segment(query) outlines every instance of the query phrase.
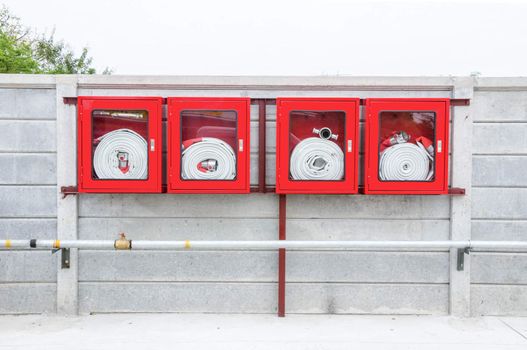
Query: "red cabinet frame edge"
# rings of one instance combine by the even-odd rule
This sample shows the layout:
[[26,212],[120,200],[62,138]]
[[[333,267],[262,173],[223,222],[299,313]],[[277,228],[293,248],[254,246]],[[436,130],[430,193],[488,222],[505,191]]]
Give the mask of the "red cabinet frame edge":
[[[360,99],[351,97],[278,97],[276,100],[276,121],[277,125],[276,130],[276,193],[285,194],[358,194],[358,189],[360,134],[359,130],[360,112]],[[346,113],[345,128],[346,131],[352,131],[351,135],[346,135],[345,142],[352,139],[352,152],[344,151],[345,160],[347,156],[345,175],[345,179],[341,181],[294,181],[303,184],[304,188],[298,189],[284,188],[280,180],[285,171],[288,175],[289,167],[289,154],[288,150],[289,142],[284,145],[282,143],[283,132],[282,128],[283,122],[279,114],[281,102],[300,102],[323,103],[325,102],[333,104],[344,103],[353,103],[353,116]],[[291,183],[287,178],[284,183]],[[344,108],[349,111],[350,107]],[[281,158],[286,156],[286,160]],[[281,149],[285,147],[288,149]]]
[[[250,98],[240,97],[167,97],[167,189],[167,193],[196,194],[243,194],[250,193],[250,155],[251,151],[250,146],[250,110],[251,102]],[[210,103],[230,104],[228,103],[242,103],[245,114],[245,121],[238,119],[238,132],[237,136],[239,140],[243,130],[244,138],[243,152],[237,148],[238,161],[236,165],[237,169],[237,175],[245,177],[239,181],[235,180],[237,184],[242,184],[236,188],[222,188],[217,186],[226,182],[230,185],[235,182],[231,181],[213,180],[191,180],[196,186],[191,189],[189,185],[190,181],[179,180],[179,167],[174,162],[179,161],[181,152],[181,141],[179,132],[174,134],[175,129],[179,130],[180,126],[175,124],[178,116],[173,114],[174,106],[176,102],[187,103],[203,103],[204,107],[199,109],[204,110],[208,109],[212,110],[216,108],[207,108],[205,104]],[[240,165],[240,159],[244,160],[243,165]],[[242,108],[230,108],[238,111]],[[172,180],[176,176],[178,180]]]
[[[450,103],[451,99],[447,98],[367,98],[365,104],[365,130],[364,175],[364,194],[379,195],[385,194],[402,195],[431,195],[450,194],[449,187],[449,155],[450,149],[449,144],[450,140],[449,136],[450,130]],[[371,152],[378,152],[378,143],[371,144],[373,136],[369,134],[375,132],[371,130],[370,110],[373,102],[392,103],[402,102],[405,103],[419,102],[430,103],[444,103],[444,112],[445,118],[444,122],[443,149],[444,164],[442,166],[441,179],[443,182],[440,189],[413,189],[409,188],[395,189],[371,189],[369,178],[373,171],[378,172],[378,165],[372,164]],[[394,186],[404,187],[406,186],[410,187],[416,183],[411,181],[400,184],[393,181]],[[375,140],[379,136],[375,133]]]
[[[159,97],[143,96],[79,96],[77,108],[77,171],[78,193],[162,193],[162,124],[162,106],[163,98]],[[101,102],[122,101],[122,107],[118,107],[119,109],[127,109],[126,102],[139,102],[143,101],[157,104],[152,108],[145,108],[149,113],[148,125],[149,127],[147,145],[152,137],[158,146],[153,152],[149,148],[148,180],[126,180],[112,179],[92,180],[95,181],[100,181],[107,184],[114,182],[115,186],[94,187],[85,185],[83,179],[85,172],[83,171],[85,166],[89,167],[90,173],[93,165],[91,139],[85,140],[83,134],[85,125],[92,126],[92,120],[86,122],[84,118],[92,116],[83,116],[84,111],[83,102],[91,100]],[[117,107],[105,107],[100,108],[112,109]],[[86,149],[89,143],[89,150]]]

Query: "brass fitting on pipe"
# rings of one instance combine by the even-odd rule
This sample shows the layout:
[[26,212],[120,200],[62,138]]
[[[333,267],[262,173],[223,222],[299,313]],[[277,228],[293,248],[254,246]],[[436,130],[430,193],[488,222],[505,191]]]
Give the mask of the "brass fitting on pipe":
[[126,238],[125,233],[120,233],[120,238],[114,241],[114,248],[117,250],[130,250],[132,247],[132,241],[127,239]]

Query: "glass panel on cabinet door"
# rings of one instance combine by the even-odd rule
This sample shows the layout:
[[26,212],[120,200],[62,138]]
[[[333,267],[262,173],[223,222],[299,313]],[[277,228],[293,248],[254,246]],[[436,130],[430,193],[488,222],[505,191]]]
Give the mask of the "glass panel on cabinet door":
[[181,180],[235,180],[237,175],[237,151],[239,146],[237,136],[237,112],[229,110],[187,110],[181,112]]
[[[400,181],[427,182],[434,181],[435,159],[436,152],[441,152],[440,148],[435,150],[435,128],[436,116],[434,112],[424,111],[381,111],[379,115],[379,134],[378,145],[379,157],[378,176],[380,181]],[[439,143],[436,147],[442,147]]]
[[289,115],[289,180],[322,181],[340,181],[344,179],[345,173],[345,117],[345,112],[339,111],[292,111]]
[[92,179],[97,180],[107,180],[111,179],[128,180],[143,180],[148,178],[148,112],[139,110],[94,110],[92,114]]

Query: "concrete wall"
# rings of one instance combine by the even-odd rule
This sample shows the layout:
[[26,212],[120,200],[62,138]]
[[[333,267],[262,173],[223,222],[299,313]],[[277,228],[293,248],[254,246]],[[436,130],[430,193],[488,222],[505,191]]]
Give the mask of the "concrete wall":
[[[62,105],[62,96],[89,95],[191,96],[249,96],[255,98],[285,96],[424,97],[473,97],[471,107],[454,107],[452,117],[451,185],[468,188],[466,197],[435,196],[351,196],[288,195],[287,239],[402,240],[492,239],[503,240],[526,240],[527,183],[520,170],[526,168],[527,80],[523,79],[314,77],[157,77],[92,76],[69,77],[29,76],[0,76],[0,168],[0,199],[0,238],[44,238],[114,239],[123,230],[132,239],[197,240],[245,239],[249,240],[278,239],[278,200],[275,194],[227,195],[83,195],[61,199],[57,185],[75,185],[75,108]],[[71,270],[58,269],[57,257],[46,252],[0,252],[0,292],[0,313],[81,312],[192,312],[275,313],[277,304],[277,253],[273,251],[241,252],[195,252],[89,251],[73,252]],[[465,272],[455,270],[455,252],[437,250],[425,251],[307,251],[287,253],[287,313],[443,314],[471,315],[504,314],[527,315],[526,269],[527,255],[518,252],[474,253],[467,258]],[[267,129],[267,182],[274,185],[276,109],[269,106]],[[251,111],[251,183],[257,184],[258,110],[254,105]]]
[[[56,237],[57,222],[56,187],[56,116],[55,89],[50,78],[49,81],[37,86],[10,86],[6,83],[0,90],[0,237],[5,238],[22,239],[32,236],[43,239],[52,239]],[[47,252],[9,251],[0,251],[0,313],[30,313],[53,312],[56,308],[56,257]]]
[[[473,190],[472,217],[472,238],[484,240],[527,240],[527,89],[525,80],[513,79],[486,79],[476,84],[474,97]],[[496,253],[474,253],[472,260],[471,289],[471,307],[474,315],[527,314],[527,253]]]

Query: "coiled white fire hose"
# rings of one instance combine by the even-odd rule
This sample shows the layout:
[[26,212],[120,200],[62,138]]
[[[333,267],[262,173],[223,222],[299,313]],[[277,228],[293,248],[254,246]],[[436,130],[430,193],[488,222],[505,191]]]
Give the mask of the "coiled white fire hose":
[[93,165],[95,172],[99,179],[146,179],[148,167],[147,162],[147,153],[148,149],[147,142],[141,135],[129,129],[118,129],[103,135],[95,149],[93,160]]
[[318,137],[313,137],[305,139],[298,143],[291,154],[290,163],[290,169],[291,177],[295,180],[339,180],[343,179],[344,173],[344,154],[340,147],[335,143],[326,139],[322,139]]
[[181,174],[183,179],[218,180],[231,180],[235,178],[236,174],[236,156],[231,146],[222,140],[217,138],[208,138],[204,137],[184,149],[182,155],[182,172]]
[[394,181],[426,181],[431,179],[434,173],[433,168],[433,158],[421,143],[415,144],[406,142],[395,144],[387,148],[382,152],[379,167],[379,173],[380,179],[385,181],[389,180]]

